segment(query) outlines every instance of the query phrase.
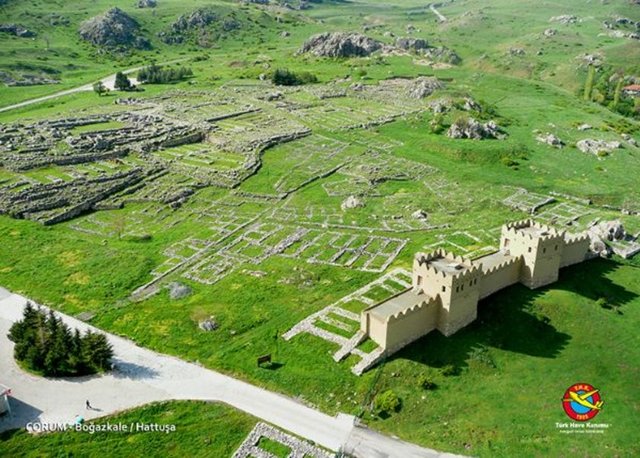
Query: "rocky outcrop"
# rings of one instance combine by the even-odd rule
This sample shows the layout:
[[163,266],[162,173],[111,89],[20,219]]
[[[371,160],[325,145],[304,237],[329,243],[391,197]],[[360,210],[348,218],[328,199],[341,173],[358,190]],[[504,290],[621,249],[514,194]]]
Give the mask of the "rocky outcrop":
[[501,130],[493,120],[483,124],[472,118],[460,118],[451,125],[447,133],[448,137],[456,139],[472,139],[476,140],[489,139],[503,139],[507,136],[501,132]]
[[617,141],[609,141],[589,139],[579,140],[576,145],[579,150],[585,153],[593,154],[599,156],[605,156],[609,154],[616,149],[621,148],[621,143]]
[[587,232],[591,242],[590,249],[595,253],[601,256],[606,257],[610,256],[613,251],[609,245],[609,242],[622,241],[626,239],[627,235],[623,225],[620,220],[615,220],[611,221],[607,221],[592,225]]
[[555,135],[550,133],[545,134],[537,135],[536,139],[537,141],[559,149],[564,148],[565,144],[562,140]]
[[426,49],[428,48],[428,44],[426,40],[417,38],[404,37],[396,39],[395,46],[400,49],[413,51],[415,52]]
[[563,24],[574,24],[579,21],[578,17],[574,15],[562,15],[558,16],[550,17],[549,22],[557,22]]
[[35,37],[36,33],[25,28],[25,27],[15,24],[0,24],[0,32],[7,33],[19,37],[24,38],[28,38]]
[[446,63],[448,64],[455,65],[459,64],[462,60],[458,54],[454,51],[446,47],[442,46],[443,47],[429,47],[423,51],[425,57],[434,62]]
[[382,48],[382,44],[378,41],[358,33],[331,32],[315,35],[306,41],[298,52],[299,54],[310,53],[320,57],[365,57]]
[[137,6],[139,7],[137,8],[155,8],[157,5],[157,1],[155,0],[138,0]]
[[196,42],[201,46],[206,47],[212,45],[206,31],[215,25],[217,31],[225,32],[229,32],[240,28],[241,24],[235,19],[229,16],[225,16],[217,11],[210,7],[202,7],[180,16],[177,20],[171,24],[169,30],[158,34],[161,40],[168,44],[178,44],[184,42],[190,37],[194,37]]
[[88,20],[81,25],[79,32],[81,37],[85,40],[95,45],[109,48],[122,47],[126,48],[131,47],[141,49],[146,49],[150,48],[150,42],[139,34],[140,30],[138,22],[118,8],[113,8],[105,13],[94,17]]
[[184,32],[193,29],[203,28],[215,21],[217,17],[216,13],[211,9],[207,8],[199,8],[190,13],[181,15],[171,26],[172,31],[177,32]]
[[441,81],[434,77],[419,77],[412,81],[408,88],[410,97],[416,99],[421,99],[427,97],[435,92],[435,91],[443,89],[445,86]]

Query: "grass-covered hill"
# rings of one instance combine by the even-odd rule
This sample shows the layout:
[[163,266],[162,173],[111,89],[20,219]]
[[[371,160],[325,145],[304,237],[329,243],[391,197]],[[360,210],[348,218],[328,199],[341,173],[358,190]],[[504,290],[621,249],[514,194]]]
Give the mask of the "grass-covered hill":
[[[580,89],[586,75],[585,55],[594,56],[614,68],[637,74],[640,55],[640,40],[622,36],[634,31],[627,25],[618,25],[614,20],[621,17],[640,21],[640,6],[626,0],[593,3],[585,0],[569,0],[561,2],[461,0],[442,4],[438,11],[448,20],[440,21],[424,2],[412,0],[390,2],[386,1],[313,2],[308,9],[285,8],[272,1],[268,6],[250,2],[157,0],[154,7],[139,7],[138,2],[118,0],[78,1],[7,0],[0,8],[2,24],[16,24],[34,33],[24,37],[0,31],[0,71],[16,79],[25,74],[36,74],[52,80],[59,80],[61,84],[0,89],[0,97],[5,103],[55,91],[82,82],[88,82],[112,71],[115,65],[125,68],[150,60],[167,61],[177,57],[211,56],[211,72],[219,72],[220,57],[237,60],[248,54],[267,51],[276,59],[288,59],[310,34],[332,30],[359,31],[388,43],[405,36],[426,39],[431,46],[446,46],[462,57],[463,67],[473,71],[491,72],[547,81],[573,91]],[[79,32],[91,19],[104,15],[115,7],[137,26],[131,44],[101,46],[81,37]],[[605,28],[604,22],[615,25]]]

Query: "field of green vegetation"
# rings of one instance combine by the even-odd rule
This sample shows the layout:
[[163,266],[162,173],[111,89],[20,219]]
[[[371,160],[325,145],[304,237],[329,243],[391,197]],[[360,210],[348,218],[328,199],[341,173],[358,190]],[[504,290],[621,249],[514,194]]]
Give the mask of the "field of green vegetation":
[[[142,100],[199,90],[241,94],[241,82],[257,85],[260,75],[277,68],[312,72],[320,81],[290,95],[298,104],[316,100],[308,91],[333,83],[371,85],[395,77],[436,76],[448,85],[429,99],[472,97],[484,106],[483,121],[494,119],[509,134],[505,140],[454,140],[432,128],[436,120],[446,128],[462,113],[454,111],[439,117],[425,109],[372,128],[344,130],[331,128],[337,112],[347,118],[366,104],[348,97],[329,101],[332,109],[295,120],[313,130],[312,136],[264,150],[258,171],[234,189],[203,188],[176,210],[142,199],[116,210],[93,212],[50,227],[0,214],[0,285],[71,315],[86,313],[92,325],[132,339],[137,343],[308,401],[325,412],[358,414],[371,427],[437,450],[476,456],[632,456],[640,454],[634,438],[640,403],[633,398],[640,367],[640,260],[595,260],[562,271],[560,283],[533,292],[517,285],[482,302],[476,322],[448,339],[433,332],[358,378],[351,373],[356,356],[336,364],[331,356],[336,346],[306,333],[285,342],[280,336],[293,325],[399,266],[410,270],[415,252],[442,246],[463,255],[486,253],[496,246],[500,224],[529,216],[527,211],[511,209],[502,202],[521,188],[545,196],[552,192],[592,201],[592,206],[561,197],[535,216],[546,223],[560,206],[570,213],[573,230],[584,229],[590,221],[620,219],[630,235],[640,233],[640,217],[618,210],[640,211],[640,148],[628,145],[603,158],[578,151],[575,143],[586,136],[620,141],[624,133],[640,141],[639,123],[581,97],[588,69],[580,56],[596,54],[612,68],[639,75],[640,42],[603,35],[602,20],[618,15],[640,21],[640,7],[621,0],[602,3],[457,0],[437,8],[449,20],[439,23],[423,1],[322,2],[305,11],[223,2],[159,0],[157,8],[136,9],[133,2],[27,0],[0,5],[0,15],[39,33],[33,40],[0,34],[0,72],[44,72],[60,78],[60,84],[21,88],[0,86],[0,107],[92,82],[117,70],[180,59],[193,70],[194,77],[172,85],[144,85],[144,91],[124,95]],[[71,433],[32,438],[21,431],[0,436],[0,450],[33,450],[35,457],[86,446],[90,455],[104,445],[134,456],[162,446],[175,456],[183,454],[229,456],[251,427],[250,418],[217,405],[172,403],[123,414],[184,424],[183,433],[126,440],[97,435],[85,443]],[[218,230],[227,222],[340,233],[341,238],[374,236],[402,240],[405,245],[382,272],[325,263],[322,246],[313,248],[316,262],[284,252],[255,264],[262,247],[246,241],[254,234]],[[463,60],[458,66],[428,66],[414,56],[392,54],[368,58],[328,59],[294,53],[313,33],[336,30],[357,31],[391,44],[391,35],[407,36],[411,36],[455,50]],[[183,275],[186,269],[166,278],[188,285],[193,292],[183,299],[171,299],[163,282],[159,293],[140,301],[131,300],[132,292],[172,266],[176,258],[192,256],[199,242],[219,238],[233,247],[228,250],[240,262],[214,283]],[[116,4],[136,19],[153,49],[105,54],[78,39],[78,24]],[[243,26],[232,32],[213,31],[207,48],[190,42],[170,46],[157,38],[179,15],[206,4],[234,14]],[[555,425],[566,420],[560,400],[568,385],[585,381],[600,389],[605,405],[597,420],[611,425],[603,435],[564,435]],[[103,97],[84,92],[1,113],[0,123],[27,123],[87,113],[116,113],[124,109],[113,104],[120,92]],[[411,178],[385,180],[372,186],[361,179],[370,164],[383,169],[389,158]],[[374,416],[371,407],[375,395],[391,389],[400,397],[401,408],[386,419]],[[18,174],[39,183],[68,178],[75,167],[54,165]],[[193,167],[200,143],[160,150],[155,156]],[[204,154],[219,171],[241,166],[242,156],[211,147]],[[221,122],[222,131],[234,132],[262,118],[254,114]],[[561,150],[537,142],[535,131],[554,133],[567,143]],[[74,135],[123,127],[123,121],[75,127]],[[341,210],[345,197],[362,191],[365,207]],[[277,363],[272,370],[256,368],[255,357],[270,352]],[[211,333],[201,332],[198,322],[213,316],[221,328]],[[417,208],[427,211],[429,227],[420,227],[410,216]],[[569,13],[581,19],[574,24],[550,23],[549,18]],[[306,182],[306,178],[334,167],[347,169]],[[0,183],[16,179],[16,174],[0,167]],[[68,19],[69,25],[53,26],[53,12]],[[425,391],[418,381],[427,377],[436,387]],[[100,167],[118,170],[129,165],[106,162]],[[542,35],[550,26],[558,31],[551,39]],[[594,127],[587,134],[576,129],[583,123]],[[272,197],[295,188],[283,201]],[[264,200],[243,198],[241,194],[267,196]],[[99,163],[83,172],[97,175]],[[371,113],[387,107],[369,103]]]
[[256,420],[223,404],[199,402],[171,402],[154,404],[100,419],[84,426],[111,424],[157,424],[169,428],[174,425],[176,430],[168,433],[156,432],[125,432],[117,433],[109,432],[69,431],[45,434],[35,437],[25,431],[17,430],[0,434],[1,447],[4,456],[48,457],[71,456],[82,456],[93,457],[117,454],[132,456],[158,455],[177,457],[191,456],[198,457],[219,456],[231,456],[254,426]]

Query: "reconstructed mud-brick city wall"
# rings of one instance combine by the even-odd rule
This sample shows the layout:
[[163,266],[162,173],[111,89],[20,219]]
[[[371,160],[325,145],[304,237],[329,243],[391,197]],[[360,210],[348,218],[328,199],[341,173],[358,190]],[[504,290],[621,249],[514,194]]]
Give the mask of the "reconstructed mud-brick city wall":
[[418,253],[414,259],[412,288],[364,310],[361,316],[361,330],[389,354],[394,352],[424,335],[436,329],[447,337],[476,320],[478,301],[504,288],[519,282],[533,289],[557,282],[560,268],[581,262],[590,257],[588,235],[573,235],[527,220],[503,225],[499,252],[472,261],[441,250],[428,253]]

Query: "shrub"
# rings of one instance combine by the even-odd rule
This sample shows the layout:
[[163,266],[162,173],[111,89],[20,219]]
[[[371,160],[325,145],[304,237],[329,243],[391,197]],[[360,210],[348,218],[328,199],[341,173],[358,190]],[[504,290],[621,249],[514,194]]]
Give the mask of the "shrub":
[[458,371],[454,365],[449,364],[442,367],[441,370],[442,375],[447,376],[452,376],[457,375]]
[[14,323],[11,327],[8,335],[9,339],[15,343],[14,354],[15,359],[30,369],[41,373],[46,376],[73,376],[86,375],[109,370],[113,354],[113,350],[104,334],[89,332],[82,336],[77,329],[73,333],[51,310],[48,314],[40,308],[35,308],[31,303],[27,303],[23,315],[23,319]]
[[400,400],[397,395],[393,390],[387,390],[377,395],[374,400],[373,407],[373,411],[375,415],[380,416],[387,416],[394,412],[398,411],[400,407]]
[[287,86],[304,85],[302,84],[314,83],[318,81],[317,77],[309,72],[305,72],[295,73],[287,69],[276,69],[272,75],[271,79],[272,83],[276,85]]
[[432,390],[436,388],[437,387],[436,383],[431,380],[426,374],[420,374],[422,375],[418,376],[417,381],[419,387],[425,390]]

